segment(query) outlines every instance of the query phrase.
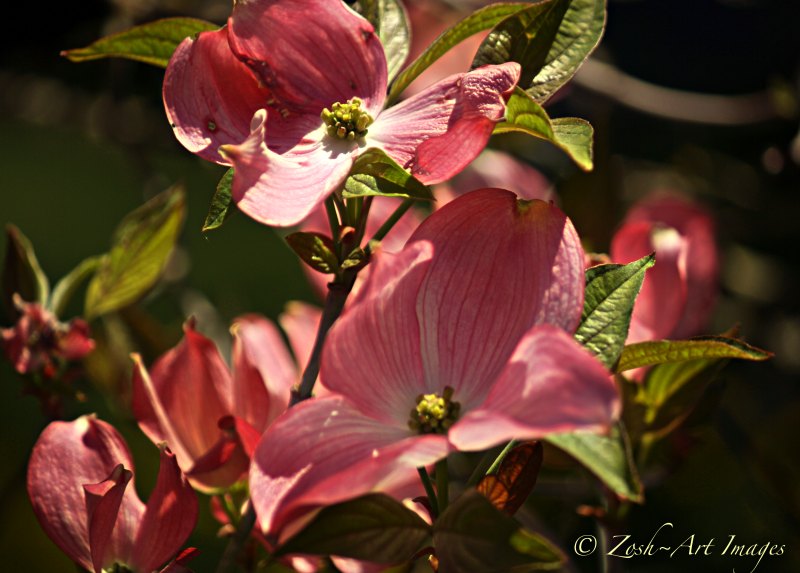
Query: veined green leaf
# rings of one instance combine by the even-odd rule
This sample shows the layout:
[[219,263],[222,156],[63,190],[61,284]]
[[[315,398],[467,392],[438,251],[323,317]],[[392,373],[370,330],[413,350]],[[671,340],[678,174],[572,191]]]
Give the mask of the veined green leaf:
[[741,340],[719,336],[707,336],[684,340],[662,340],[642,342],[625,346],[614,371],[619,372],[656,364],[683,362],[701,359],[726,358],[734,358],[755,361],[762,361],[772,357],[771,353],[749,345]]
[[86,47],[64,51],[60,54],[75,62],[81,62],[106,58],[123,58],[138,61],[165,68],[178,45],[186,38],[207,31],[218,29],[218,25],[202,20],[190,18],[167,18],[147,23],[100,39]]
[[234,168],[229,168],[218,183],[210,204],[209,209],[203,224],[202,232],[207,232],[219,228],[227,219],[231,213],[230,209],[232,198],[232,192],[231,190],[234,172]]
[[651,254],[626,265],[609,264],[592,267],[586,271],[586,284],[584,308],[581,320],[574,337],[601,360],[609,369],[613,367],[622,352],[628,332],[633,305],[643,282],[646,269],[655,264],[655,256]]
[[506,18],[524,9],[529,4],[519,3],[500,3],[487,6],[476,11],[444,32],[415,60],[400,73],[392,85],[387,98],[387,106],[394,102],[399,96],[421,73],[453,47],[476,33],[489,29]]
[[330,238],[318,233],[306,232],[296,232],[287,236],[286,240],[289,245],[300,258],[313,269],[319,272],[329,274],[339,272],[339,263],[332,240]]
[[410,49],[410,28],[406,11],[400,2],[396,0],[360,0],[355,6],[362,15],[372,23],[383,46],[386,57],[389,83],[397,75],[408,57]]
[[0,281],[2,285],[3,302],[10,318],[14,319],[19,315],[13,299],[16,293],[25,301],[46,304],[49,296],[49,282],[36,257],[34,249],[30,241],[16,226],[9,224],[6,228],[7,239],[6,250]]
[[379,196],[413,198],[427,200],[433,199],[430,189],[415,178],[381,150],[376,148],[370,148],[360,155],[354,164],[350,174],[345,183],[342,195],[346,198],[350,198],[370,196]]
[[115,231],[110,251],[104,257],[87,290],[84,315],[89,319],[117,310],[134,302],[146,293],[158,279],[171,253],[183,223],[185,212],[185,194],[182,187],[176,186],[155,197],[125,217]]
[[408,561],[429,541],[430,526],[415,513],[399,502],[383,494],[369,494],[352,500],[323,508],[310,523],[278,549],[277,555],[298,554],[335,555],[385,564],[396,564]]
[[578,432],[550,435],[545,440],[566,452],[591,471],[608,487],[622,498],[639,503],[643,501],[643,488],[638,476],[638,472],[632,458],[630,443],[625,428],[621,424],[614,427],[609,435],[605,435],[587,432]]
[[542,0],[510,16],[498,24],[490,33],[479,48],[473,61],[472,67],[514,61],[520,63],[522,70],[519,85],[539,103],[543,103],[573,76],[577,70],[598,44],[605,26],[605,0]]

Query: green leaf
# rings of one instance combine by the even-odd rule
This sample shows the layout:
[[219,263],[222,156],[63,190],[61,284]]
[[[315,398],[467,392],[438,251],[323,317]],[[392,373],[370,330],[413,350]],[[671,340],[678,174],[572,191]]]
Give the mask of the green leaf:
[[57,317],[61,317],[65,311],[70,300],[82,283],[88,280],[95,272],[103,260],[103,256],[96,256],[85,259],[66,275],[56,284],[49,302],[49,306],[52,311]]
[[584,171],[590,171],[593,167],[592,151],[593,137],[593,128],[587,121],[576,118],[561,118],[551,120],[545,110],[525,92],[521,88],[516,88],[507,103],[505,120],[496,124],[492,134],[521,133],[547,141],[563,151]]
[[14,319],[19,315],[13,299],[16,293],[25,301],[46,304],[49,294],[49,282],[37,259],[31,241],[15,226],[10,224],[6,226],[7,242],[1,278],[3,302],[10,318]]
[[183,223],[185,212],[185,194],[182,187],[176,186],[155,197],[125,217],[115,230],[110,251],[104,257],[87,290],[85,306],[85,316],[90,319],[117,310],[133,303],[146,293],[158,279],[172,251]]
[[453,47],[476,33],[489,29],[509,16],[519,12],[525,8],[528,4],[518,3],[498,3],[479,9],[444,32],[415,60],[400,73],[392,85],[387,98],[387,106],[394,102],[399,96],[421,73]]
[[370,148],[360,155],[354,164],[350,174],[345,183],[342,194],[344,198],[349,198],[373,196],[402,197],[429,200],[434,199],[430,189],[415,178],[381,150],[376,148]]
[[482,495],[473,489],[465,492],[441,514],[433,526],[434,545],[439,563],[439,573],[452,573],[471,572],[492,573],[560,570],[565,556],[554,546],[543,538],[533,533],[525,531],[515,519],[499,511]]
[[480,46],[472,63],[473,68],[489,64],[500,64],[511,61],[520,63],[522,70],[519,85],[539,103],[543,103],[573,76],[577,70],[599,43],[605,24],[605,0],[542,0],[505,19],[494,28]]
[[614,371],[619,372],[656,364],[683,362],[700,359],[721,358],[734,358],[755,361],[761,361],[769,359],[773,354],[749,345],[741,340],[719,336],[706,336],[685,340],[660,340],[643,342],[629,345],[624,348]]
[[207,232],[219,228],[227,219],[231,213],[230,209],[232,197],[232,184],[234,173],[234,168],[229,168],[218,183],[201,230]]
[[429,541],[430,526],[415,513],[399,502],[383,494],[369,494],[350,501],[326,507],[319,512],[316,517],[297,534],[280,547],[275,554],[279,556],[291,554],[335,555],[385,564],[397,564],[408,561]]
[[386,55],[389,83],[397,75],[408,57],[410,50],[410,28],[406,12],[402,5],[396,0],[360,0],[356,5],[359,12],[373,25],[382,44]]
[[65,50],[60,54],[75,62],[81,62],[114,57],[134,60],[165,68],[178,45],[186,38],[207,31],[218,29],[218,25],[198,19],[188,18],[168,18],[150,22],[98,40],[84,48]]
[[327,274],[336,273],[339,271],[339,262],[335,252],[335,247],[331,239],[319,233],[311,232],[297,232],[291,234],[286,237],[286,241],[293,250],[303,261],[316,271]]
[[610,264],[593,267],[586,271],[586,286],[584,308],[579,326],[574,337],[595,355],[610,369],[615,364],[623,349],[628,332],[633,305],[643,282],[646,269],[655,264],[655,255],[651,254],[627,265]]
[[587,432],[575,432],[560,434],[552,434],[544,439],[569,454],[595,474],[600,480],[620,497],[638,503],[643,502],[643,489],[632,457],[629,439],[622,424],[613,427],[609,435],[605,435]]

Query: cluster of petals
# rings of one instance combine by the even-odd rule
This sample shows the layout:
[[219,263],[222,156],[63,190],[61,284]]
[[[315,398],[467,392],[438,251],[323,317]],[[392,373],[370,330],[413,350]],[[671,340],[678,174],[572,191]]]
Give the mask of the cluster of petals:
[[[192,319],[185,324],[183,340],[154,363],[149,373],[137,356],[134,367],[132,409],[141,429],[155,444],[165,442],[175,453],[179,465],[196,488],[203,491],[218,491],[228,488],[246,475],[254,447],[261,434],[288,406],[292,386],[298,381],[298,368],[276,326],[265,318],[255,315],[246,315],[235,320],[231,329],[233,334],[232,371],[228,368],[214,343],[196,331]],[[281,320],[292,341],[296,341],[295,352],[301,362],[309,351],[307,340],[313,340],[319,313],[311,307],[295,302]]]
[[[94,573],[111,570],[117,564],[134,573],[152,573],[175,557],[193,530],[197,520],[198,509],[196,496],[178,467],[174,455],[167,449],[161,449],[160,467],[155,487],[146,505],[136,494],[133,477],[133,463],[127,445],[121,435],[110,425],[92,416],[84,416],[72,422],[54,422],[47,426],[34,447],[28,469],[27,488],[34,511],[45,532],[62,551],[83,568]],[[183,552],[162,569],[162,573],[181,573],[189,571],[184,564],[196,553],[191,549]]]
[[38,303],[26,303],[17,297],[15,303],[21,315],[14,326],[0,330],[0,342],[7,357],[20,374],[40,373],[47,378],[52,378],[64,362],[80,360],[94,349],[94,343],[90,336],[88,324],[83,319],[74,319],[67,324],[60,322],[53,313],[47,310]]
[[[371,272],[330,332],[323,354],[321,376],[330,394],[298,404],[273,423],[259,442],[250,471],[251,494],[262,531],[280,540],[297,527],[317,508],[373,491],[396,492],[419,478],[414,468],[430,465],[456,450],[482,450],[512,438],[533,438],[573,430],[605,431],[619,412],[618,392],[605,367],[572,339],[582,312],[584,289],[583,250],[572,224],[556,206],[540,201],[523,201],[507,190],[483,189],[460,197],[428,217],[398,254],[382,253],[371,265]],[[443,394],[449,386],[461,413],[446,432],[422,434],[410,428],[409,415],[421,394]]]
[[656,263],[647,273],[640,293],[635,303],[627,342],[632,343],[648,340],[685,338],[702,333],[706,327],[713,309],[718,289],[719,260],[715,239],[715,225],[711,216],[703,209],[684,197],[672,194],[654,194],[634,205],[629,211],[622,225],[613,237],[610,255],[614,263],[629,263],[655,251]]
[[[519,78],[520,66],[513,62],[449,76],[397,105],[386,109],[387,65],[383,48],[371,24],[339,0],[249,0],[236,3],[226,26],[185,40],[176,50],[165,73],[163,94],[166,111],[178,139],[186,148],[204,159],[235,167],[231,194],[241,210],[262,223],[287,227],[301,221],[332,192],[339,189],[360,152],[368,148],[379,148],[426,185],[447,180],[466,166],[485,147],[495,124],[504,117],[506,100]],[[328,135],[321,113],[335,103],[344,103],[359,99],[363,109],[373,120],[364,136],[349,140]]]

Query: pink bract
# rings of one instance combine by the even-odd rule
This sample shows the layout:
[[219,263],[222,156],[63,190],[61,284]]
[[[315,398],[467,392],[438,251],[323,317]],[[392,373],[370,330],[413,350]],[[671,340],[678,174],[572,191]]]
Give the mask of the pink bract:
[[[489,188],[464,195],[433,214],[417,230],[401,253],[378,256],[368,277],[330,333],[323,355],[321,375],[331,395],[302,403],[279,418],[261,438],[250,471],[251,494],[262,529],[272,536],[283,537],[316,508],[373,491],[392,491],[418,479],[415,468],[432,464],[454,450],[480,450],[513,438],[530,438],[577,429],[603,431],[616,419],[620,405],[615,385],[601,364],[573,340],[572,334],[580,319],[583,302],[583,251],[573,226],[557,207],[540,201],[519,201],[512,192]],[[421,394],[444,394],[446,387],[452,388],[452,400],[460,403],[460,416],[445,433],[421,433],[409,427],[409,416]]]
[[[167,450],[161,450],[161,463],[156,485],[146,506],[136,495],[133,480],[133,462],[125,441],[112,426],[91,416],[84,416],[72,422],[54,422],[47,426],[34,447],[28,469],[28,492],[34,511],[44,530],[60,549],[83,568],[96,573],[107,570],[115,563],[123,564],[136,572],[151,573],[175,556],[194,528],[197,518],[197,499],[178,467],[174,455]],[[182,554],[163,571],[188,571],[181,565],[192,555],[190,551]]]
[[647,272],[640,294],[635,303],[627,342],[632,343],[647,340],[684,338],[701,334],[706,327],[713,310],[718,288],[719,261],[715,240],[715,226],[712,218],[705,210],[685,198],[675,195],[656,194],[642,201],[631,208],[623,224],[612,239],[611,258],[615,263],[628,263],[655,251],[657,264]]
[[[186,148],[204,159],[235,167],[232,195],[240,209],[264,224],[287,226],[300,222],[333,191],[340,187],[360,151],[378,147],[427,185],[444,181],[460,171],[484,148],[496,122],[505,115],[505,101],[518,80],[520,68],[516,63],[488,66],[448,77],[396,106],[384,110],[387,82],[386,56],[372,25],[338,0],[251,0],[236,3],[226,27],[185,40],[175,51],[165,75],[163,93],[166,111],[178,139]],[[374,120],[364,135],[348,141],[328,135],[320,113],[337,102],[343,103],[359,98],[363,108]]]
[[[232,372],[228,369],[214,343],[197,332],[192,321],[185,323],[185,336],[181,343],[156,361],[149,373],[137,357],[134,371],[132,409],[142,430],[155,443],[166,442],[175,453],[178,463],[196,488],[205,491],[225,489],[243,478],[247,471],[254,446],[262,433],[288,406],[292,386],[298,381],[299,371],[276,326],[265,318],[253,314],[237,318],[231,329],[234,336]],[[293,314],[299,316],[294,321],[290,337],[314,337],[313,311],[297,303]]]

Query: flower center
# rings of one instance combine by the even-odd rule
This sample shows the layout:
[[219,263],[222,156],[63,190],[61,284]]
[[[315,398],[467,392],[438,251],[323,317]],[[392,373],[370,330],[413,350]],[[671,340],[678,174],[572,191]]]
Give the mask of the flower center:
[[460,411],[460,403],[452,401],[453,389],[447,386],[441,396],[435,393],[421,395],[417,397],[415,408],[411,410],[408,424],[411,429],[421,434],[429,434],[433,433],[444,434],[458,419]]
[[332,105],[332,109],[325,108],[321,113],[321,117],[327,126],[327,132],[329,136],[344,140],[354,141],[358,137],[362,137],[366,136],[368,127],[373,122],[373,118],[365,111],[361,109],[362,100],[355,97],[344,103],[337,102]]

